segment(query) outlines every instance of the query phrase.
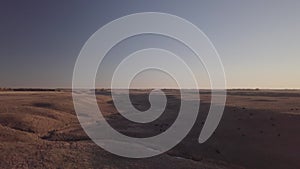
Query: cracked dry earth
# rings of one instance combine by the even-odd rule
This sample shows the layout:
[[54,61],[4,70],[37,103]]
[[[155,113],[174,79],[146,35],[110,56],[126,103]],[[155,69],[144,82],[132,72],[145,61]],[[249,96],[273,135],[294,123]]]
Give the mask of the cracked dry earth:
[[[120,168],[173,168],[219,169],[252,168],[259,169],[300,168],[300,145],[300,125],[299,111],[300,95],[287,93],[283,98],[276,94],[277,91],[272,91],[274,95],[269,92],[229,92],[227,104],[223,118],[213,137],[203,144],[199,144],[197,140],[209,108],[209,93],[205,92],[201,93],[201,107],[199,111],[199,116],[192,130],[182,142],[170,151],[155,157],[144,159],[131,159],[115,156],[105,151],[90,140],[81,128],[74,111],[71,94],[69,91],[53,92],[21,92],[0,92],[0,168],[6,169],[17,168]],[[117,113],[111,99],[109,90],[96,92],[99,106],[106,119],[116,130],[127,135],[137,137],[149,137],[160,133],[166,130],[176,118],[176,114],[179,108],[179,92],[172,90],[165,90],[168,99],[168,103],[165,111],[159,119],[147,124],[139,124],[130,122]],[[149,91],[145,90],[137,90],[132,92],[131,99],[136,109],[147,110],[150,105],[147,99]],[[188,99],[192,100],[198,92],[193,92]]]

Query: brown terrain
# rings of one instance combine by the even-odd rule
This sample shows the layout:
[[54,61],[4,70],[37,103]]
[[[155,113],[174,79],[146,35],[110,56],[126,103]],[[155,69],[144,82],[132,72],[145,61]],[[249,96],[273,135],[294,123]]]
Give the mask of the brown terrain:
[[[201,105],[196,123],[186,138],[179,144],[169,151],[159,156],[143,159],[131,159],[113,155],[99,147],[87,137],[80,125],[73,107],[72,96],[69,90],[28,91],[24,90],[12,91],[0,91],[0,168],[4,169],[21,168],[93,168],[122,169],[130,168],[185,169],[193,168],[202,169],[233,169],[237,168],[258,169],[300,169],[300,91],[296,90],[228,90],[227,101],[223,117],[217,129],[211,138],[203,144],[199,144],[197,140],[206,117],[210,102],[210,92],[204,90],[200,92],[201,100]],[[111,99],[110,90],[97,90],[96,92],[99,106],[108,122],[117,130],[129,136],[146,137],[158,134],[166,130],[173,123],[180,105],[179,94],[178,90],[163,90],[167,95],[168,103],[165,111],[159,119],[147,124],[133,123],[120,116],[116,110]],[[133,104],[137,109],[144,110],[149,108],[148,96],[149,90],[132,90],[131,97]],[[191,92],[190,100],[199,92]]]

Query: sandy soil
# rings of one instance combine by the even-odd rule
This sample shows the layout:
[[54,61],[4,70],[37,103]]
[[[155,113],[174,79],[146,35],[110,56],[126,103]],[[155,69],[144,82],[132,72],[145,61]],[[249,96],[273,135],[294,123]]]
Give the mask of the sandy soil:
[[[197,140],[210,105],[210,91],[200,91],[201,105],[197,121],[189,135],[178,145],[170,151],[155,157],[144,159],[130,159],[120,157],[110,154],[93,143],[86,135],[78,122],[73,106],[71,94],[69,91],[59,91],[28,92],[24,91],[14,92],[0,92],[0,168],[101,168],[165,168],[231,169],[238,168],[261,169],[300,169],[300,91],[294,90],[230,90],[228,92],[226,108],[221,122],[214,135],[204,144],[199,144]],[[114,128],[127,135],[138,137],[145,137],[158,134],[166,130],[173,123],[180,105],[179,94],[177,90],[164,90],[168,97],[167,109],[159,119],[144,125],[130,122],[119,115],[114,106],[108,90],[97,91],[98,103],[105,117]],[[134,90],[131,99],[137,109],[146,110],[149,106],[147,90]],[[191,92],[190,100],[193,101],[193,96],[198,95],[198,92]]]

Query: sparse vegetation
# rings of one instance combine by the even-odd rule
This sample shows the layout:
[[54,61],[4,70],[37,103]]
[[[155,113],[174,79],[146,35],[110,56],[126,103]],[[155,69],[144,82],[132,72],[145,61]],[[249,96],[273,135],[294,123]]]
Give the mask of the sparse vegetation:
[[[70,89],[16,89],[23,92],[0,92],[1,103],[0,110],[0,158],[4,159],[0,164],[0,169],[21,168],[130,168],[175,168],[203,168],[218,169],[251,168],[248,164],[255,160],[254,168],[265,168],[280,169],[282,164],[286,164],[286,168],[299,168],[298,157],[294,155],[300,151],[299,146],[293,143],[300,143],[299,132],[284,132],[287,131],[299,131],[299,113],[300,92],[269,91],[265,92],[245,91],[230,91],[228,97],[225,113],[219,126],[211,138],[204,144],[198,144],[197,139],[199,133],[205,122],[209,108],[210,92],[203,91],[200,95],[202,99],[199,116],[189,135],[176,147],[164,154],[148,159],[130,160],[112,155],[93,143],[80,126],[73,105]],[[111,126],[122,133],[134,137],[147,137],[159,134],[167,130],[173,123],[177,116],[176,112],[180,108],[178,91],[165,89],[168,101],[166,112],[162,114],[160,118],[148,124],[131,123],[117,112],[112,101],[110,89],[97,89],[96,93],[102,113]],[[142,110],[149,106],[147,102],[149,90],[133,90],[132,103]],[[14,89],[0,88],[6,91],[15,91]],[[199,91],[191,91],[192,96]],[[193,101],[193,99],[186,99],[185,101]],[[287,145],[281,148],[277,145]],[[239,158],[239,163],[233,160]],[[272,158],[264,155],[271,154]],[[292,137],[294,142],[289,142]],[[35,93],[25,91],[37,91]],[[274,158],[279,159],[273,162]],[[260,164],[267,164],[267,167]],[[281,99],[283,95],[286,99]]]

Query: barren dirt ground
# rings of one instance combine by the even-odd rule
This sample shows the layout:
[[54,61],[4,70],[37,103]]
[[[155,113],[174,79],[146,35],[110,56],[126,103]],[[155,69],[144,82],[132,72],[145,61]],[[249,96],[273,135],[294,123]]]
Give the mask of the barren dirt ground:
[[[196,123],[192,130],[182,142],[170,151],[155,157],[144,159],[131,159],[119,157],[111,154],[96,145],[86,136],[79,123],[73,107],[71,92],[67,91],[53,92],[29,92],[24,91],[14,92],[0,92],[0,168],[6,169],[17,168],[125,168],[166,168],[229,169],[238,168],[261,169],[300,169],[300,91],[284,90],[228,90],[226,107],[222,120],[214,134],[205,144],[199,144],[197,140],[210,105],[210,93],[206,91],[200,91],[201,105]],[[156,135],[166,130],[173,123],[180,105],[179,94],[177,90],[165,90],[168,100],[167,108],[164,113],[159,119],[144,125],[130,122],[119,115],[114,107],[109,90],[96,91],[99,106],[109,123],[117,130],[127,135],[141,137]],[[137,109],[146,110],[149,106],[147,90],[133,90],[131,99]],[[193,96],[198,95],[198,92],[191,92],[191,96],[187,98],[193,101]]]

